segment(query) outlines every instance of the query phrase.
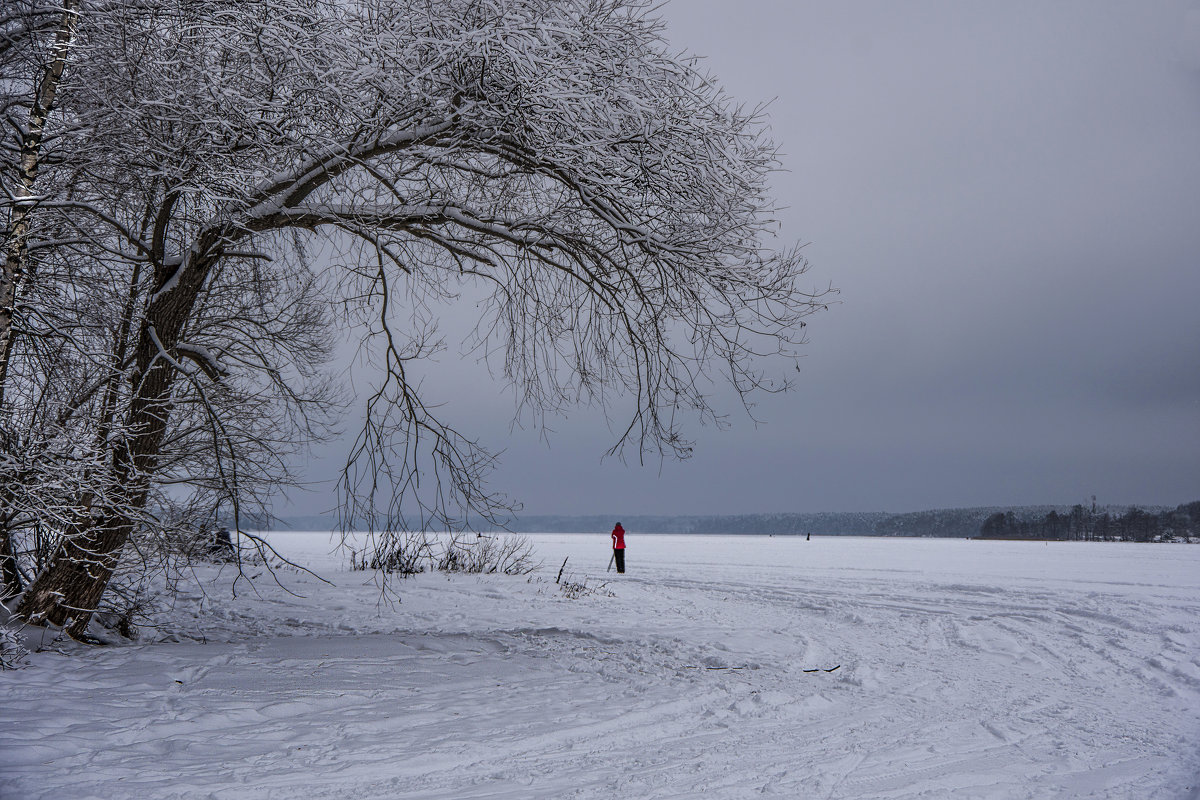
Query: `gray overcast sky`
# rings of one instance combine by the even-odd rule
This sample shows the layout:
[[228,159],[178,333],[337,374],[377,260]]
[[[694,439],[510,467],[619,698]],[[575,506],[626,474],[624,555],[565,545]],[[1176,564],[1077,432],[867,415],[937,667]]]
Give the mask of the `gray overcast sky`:
[[[759,427],[731,406],[730,430],[691,428],[699,446],[692,461],[638,466],[600,459],[612,436],[592,408],[554,422],[548,445],[535,431],[509,430],[512,402],[479,378],[445,369],[443,394],[460,426],[506,454],[493,485],[526,505],[526,513],[698,514],[767,511],[874,510],[1076,502],[1177,504],[1200,496],[1200,0],[1004,2],[931,1],[672,0],[663,10],[673,45],[699,55],[733,95],[751,104],[769,100],[772,129],[788,170],[774,179],[783,214],[781,241],[807,241],[812,284],[838,286],[841,304],[809,320],[810,339],[796,391],[761,403]],[[279,513],[309,513],[330,505],[325,494],[295,495],[296,507]],[[336,448],[312,469],[315,477],[340,465]]]

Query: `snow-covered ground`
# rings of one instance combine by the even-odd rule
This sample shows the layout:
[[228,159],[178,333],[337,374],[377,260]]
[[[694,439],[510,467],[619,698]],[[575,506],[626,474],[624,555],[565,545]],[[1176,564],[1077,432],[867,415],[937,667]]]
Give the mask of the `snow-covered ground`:
[[[189,587],[163,628],[146,636],[179,640],[39,653],[25,671],[0,673],[0,798],[304,798],[744,798],[1200,798],[1200,546],[834,538],[643,536],[630,532],[627,575],[606,574],[608,536],[542,535],[533,537],[545,566],[531,577],[423,575],[401,584],[402,603],[387,605],[369,574],[346,571],[326,534],[279,534],[272,539],[282,551],[314,567],[332,586],[290,569],[281,574],[290,596],[259,570],[230,598],[230,570],[199,569],[205,593]],[[568,600],[553,581],[565,556],[569,573],[604,591]]]

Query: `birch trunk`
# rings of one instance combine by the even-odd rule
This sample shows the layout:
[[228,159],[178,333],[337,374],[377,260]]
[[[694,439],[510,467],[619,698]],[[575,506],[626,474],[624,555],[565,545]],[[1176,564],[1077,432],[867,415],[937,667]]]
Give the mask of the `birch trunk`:
[[39,170],[46,124],[55,100],[79,17],[79,0],[65,0],[63,14],[56,33],[52,59],[37,86],[27,125],[22,137],[18,175],[7,228],[4,234],[4,266],[0,281],[0,408],[3,404],[4,392],[13,341],[12,326],[18,289],[25,273],[30,216],[36,205],[34,188]]

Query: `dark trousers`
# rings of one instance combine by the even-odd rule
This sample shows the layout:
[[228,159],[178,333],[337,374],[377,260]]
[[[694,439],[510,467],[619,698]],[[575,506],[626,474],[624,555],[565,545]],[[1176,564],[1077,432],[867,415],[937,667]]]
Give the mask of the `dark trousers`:
[[618,573],[623,574],[625,571],[625,553],[624,549],[614,549],[615,564]]

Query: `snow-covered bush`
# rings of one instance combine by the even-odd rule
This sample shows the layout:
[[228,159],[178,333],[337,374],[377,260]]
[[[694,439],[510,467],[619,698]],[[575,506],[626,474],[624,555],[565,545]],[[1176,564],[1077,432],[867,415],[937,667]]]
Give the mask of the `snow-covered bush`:
[[[161,598],[164,587],[160,585],[156,586],[149,575],[138,571],[125,574],[118,573],[111,581],[93,618],[103,628],[114,631],[126,639],[135,640],[139,637],[139,627],[154,623],[155,614],[162,610]],[[173,573],[164,573],[170,583]]]
[[433,561],[434,543],[427,534],[418,532],[402,532],[372,540],[362,552],[351,551],[351,567],[355,570],[375,570],[390,574],[406,576],[425,572],[427,564]]
[[18,669],[27,666],[27,660],[29,652],[24,646],[21,639],[15,630],[6,622],[0,620],[0,670]]
[[373,570],[404,576],[422,573],[429,569],[450,573],[525,575],[542,566],[536,557],[532,543],[524,536],[487,535],[478,533],[453,533],[443,540],[433,535],[417,532],[392,533],[373,539],[363,551],[350,550],[351,566],[354,570]]
[[525,536],[507,536],[475,534],[453,534],[446,543],[436,566],[439,571],[477,574],[488,573],[499,573],[509,575],[520,575],[527,574],[539,568],[541,564],[536,558],[532,543]]

